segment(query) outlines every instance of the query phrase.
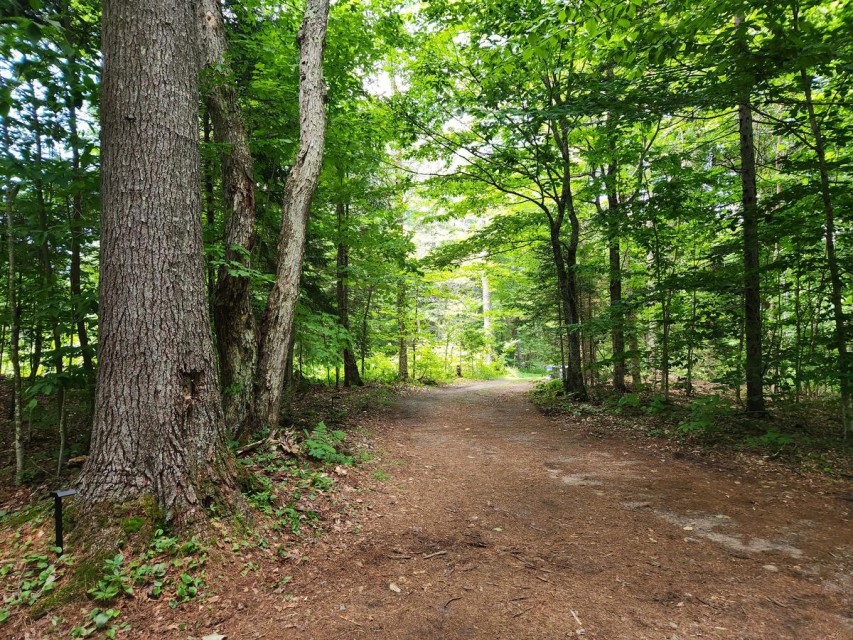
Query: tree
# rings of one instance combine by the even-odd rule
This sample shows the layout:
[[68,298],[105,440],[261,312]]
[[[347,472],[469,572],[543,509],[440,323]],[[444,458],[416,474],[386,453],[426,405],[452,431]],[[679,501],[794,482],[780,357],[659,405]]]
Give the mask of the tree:
[[[7,273],[7,289],[9,313],[10,339],[10,356],[13,370],[12,411],[15,457],[15,484],[20,485],[23,481],[25,451],[24,450],[24,437],[21,412],[22,398],[22,390],[19,349],[20,335],[20,311],[18,307],[15,258],[15,226],[13,221],[14,203],[18,190],[17,185],[8,184],[5,191],[5,206],[8,268]],[[3,128],[3,139],[4,161],[8,162],[10,149],[8,124],[4,117]]]
[[227,215],[225,230],[223,264],[219,269],[214,295],[213,314],[218,349],[225,416],[231,434],[245,433],[253,399],[254,379],[258,357],[258,327],[251,301],[249,269],[251,265],[251,254],[255,241],[255,184],[252,157],[248,135],[238,100],[237,91],[227,58],[228,46],[220,0],[205,0],[200,3],[201,14],[197,22],[201,37],[204,68],[206,72],[203,94],[217,143],[226,146],[220,163]]
[[308,214],[321,171],[326,130],[325,100],[326,92],[322,65],[329,11],[329,0],[307,0],[304,20],[298,36],[300,47],[300,82],[299,95],[300,117],[300,147],[295,164],[291,169],[286,182],[281,226],[278,248],[278,263],[275,282],[268,301],[263,321],[255,391],[252,423],[255,428],[274,426],[278,423],[284,380],[284,371],[291,339],[305,249]]
[[738,104],[738,119],[740,142],[743,230],[744,278],[744,313],[746,356],[745,372],[746,382],[746,410],[754,414],[762,414],[765,410],[763,387],[761,298],[760,281],[759,209],[757,199],[756,170],[752,110],[750,102],[751,81],[743,70],[749,51],[745,41],[745,24],[739,16],[734,22],[738,28],[737,53],[743,83]]
[[81,494],[88,509],[107,503],[153,498],[166,518],[184,524],[200,518],[202,508],[233,489],[233,465],[229,457],[205,293],[202,249],[198,127],[198,30],[192,2],[107,0],[102,16],[104,66],[101,92],[102,162],[102,192],[99,360],[91,452],[81,478]]

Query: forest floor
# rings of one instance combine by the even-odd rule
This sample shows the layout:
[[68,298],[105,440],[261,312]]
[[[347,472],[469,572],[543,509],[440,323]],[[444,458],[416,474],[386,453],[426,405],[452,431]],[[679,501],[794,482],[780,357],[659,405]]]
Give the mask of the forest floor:
[[[352,518],[283,558],[271,553],[247,550],[237,557],[212,552],[206,571],[209,590],[205,597],[173,608],[139,599],[123,606],[122,617],[131,626],[117,637],[180,639],[209,637],[233,640],[293,638],[339,639],[360,638],[512,638],[683,639],[690,638],[831,640],[853,635],[853,487],[850,482],[803,474],[772,465],[746,467],[698,457],[683,458],[651,441],[641,446],[618,435],[584,428],[584,417],[544,417],[526,398],[532,385],[515,381],[469,382],[406,393],[381,414],[363,419],[376,460],[342,474],[343,495],[354,507]],[[44,623],[22,626],[20,638],[42,638]]]

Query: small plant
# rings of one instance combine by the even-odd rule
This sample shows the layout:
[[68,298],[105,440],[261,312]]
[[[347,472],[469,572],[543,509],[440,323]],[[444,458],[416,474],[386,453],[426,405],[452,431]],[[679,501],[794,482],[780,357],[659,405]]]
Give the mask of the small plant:
[[[26,566],[22,572],[19,592],[7,600],[6,604],[10,606],[20,605],[31,606],[44,596],[55,589],[57,581],[63,573],[62,569],[72,561],[71,556],[62,556],[53,563],[46,554],[27,553],[23,558]],[[12,569],[11,565],[6,565],[5,569]]]
[[749,438],[746,443],[749,448],[764,448],[772,450],[777,453],[781,451],[785,446],[795,442],[796,438],[791,435],[782,434],[775,430],[771,430],[761,436]]
[[173,555],[177,553],[178,547],[177,538],[166,536],[162,528],[155,531],[153,540],[149,548],[149,553],[152,557],[157,554],[164,554]]
[[635,393],[629,393],[620,397],[617,403],[617,407],[620,413],[634,413],[640,409],[641,402],[639,394]]
[[338,448],[345,438],[345,432],[338,430],[329,430],[324,423],[320,422],[310,434],[306,431],[303,444],[308,456],[326,464],[353,465],[353,458],[338,452]]
[[167,568],[165,563],[159,563],[151,565],[147,564],[137,565],[138,563],[131,564],[131,581],[138,586],[151,585],[149,595],[156,598],[161,595],[164,585]]
[[670,410],[670,405],[668,400],[662,396],[654,396],[649,404],[643,408],[643,412],[648,415],[660,415],[665,413]]
[[375,479],[379,481],[387,481],[391,478],[390,477],[389,475],[381,471],[378,471],[373,474]]
[[254,475],[253,480],[254,486],[250,492],[245,495],[252,506],[262,512],[268,514],[272,514],[274,505],[277,498],[273,482],[269,477],[262,475]]
[[[178,602],[185,602],[196,597],[204,585],[204,581],[202,577],[198,576],[193,576],[187,573],[182,573],[178,581],[176,588],[176,595]],[[169,606],[175,606],[174,601],[172,601]]]
[[76,627],[71,630],[71,638],[86,638],[98,631],[103,631],[106,638],[115,639],[119,629],[118,625],[109,624],[120,615],[120,611],[113,609],[102,610],[95,607],[88,616],[89,622],[83,626]]
[[291,582],[292,578],[291,576],[285,576],[272,583],[271,588],[277,593],[282,593],[283,589]]
[[130,580],[123,570],[122,566],[124,559],[123,554],[118,554],[112,558],[105,561],[103,575],[95,587],[87,591],[95,600],[102,601],[108,601],[112,600],[121,594],[131,595],[133,590]]
[[720,396],[713,395],[707,397],[699,398],[690,403],[689,408],[689,414],[686,420],[678,425],[678,430],[685,434],[690,434],[697,433],[702,435],[706,435],[713,431],[718,418],[730,412],[730,409],[724,405]]

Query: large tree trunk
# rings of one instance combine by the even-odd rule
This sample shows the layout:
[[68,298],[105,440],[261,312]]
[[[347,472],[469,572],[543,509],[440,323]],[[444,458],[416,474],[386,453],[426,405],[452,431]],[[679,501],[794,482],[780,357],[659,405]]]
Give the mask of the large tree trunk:
[[341,199],[337,204],[338,243],[337,260],[337,285],[336,289],[339,323],[346,333],[347,343],[343,350],[344,374],[344,387],[363,386],[354,352],[351,346],[349,311],[349,287],[348,283],[349,271],[349,248],[347,244],[346,231],[349,216],[348,207]]
[[102,186],[99,360],[91,452],[81,478],[81,495],[87,510],[101,504],[155,498],[165,518],[183,525],[201,518],[201,508],[218,497],[233,501],[233,466],[228,450],[205,293],[201,219],[198,125],[197,49],[198,29],[192,3],[163,0],[106,0],[103,5],[102,36],[104,61],[101,94],[102,151]]
[[[13,219],[14,203],[17,193],[17,187],[7,184],[5,196],[5,203],[7,246],[7,286],[10,332],[10,356],[13,372],[12,420],[14,425],[15,473],[15,484],[19,485],[23,483],[24,460],[24,437],[21,406],[22,406],[22,387],[19,350],[20,334],[20,312],[17,301],[17,292],[15,254],[15,231]],[[3,145],[4,155],[8,157],[10,144],[9,140],[8,125],[4,117],[3,130]]]
[[[200,0],[201,15],[198,21],[205,67],[204,100],[213,125],[214,140],[225,148],[222,158],[222,178],[227,218],[224,238],[225,262],[249,268],[255,237],[256,202],[252,159],[248,137],[240,109],[235,85],[228,75],[227,42],[219,0]],[[245,433],[251,408],[255,370],[258,362],[258,329],[251,302],[250,278],[238,275],[226,264],[219,268],[213,306],[226,422],[232,434]]]
[[[760,254],[758,227],[760,214],[757,204],[756,165],[753,130],[753,121],[748,89],[741,98],[738,106],[740,142],[743,230],[744,284],[744,313],[746,350],[745,367],[746,389],[746,408],[749,413],[762,414],[765,410],[763,387],[761,305],[759,260]],[[746,44],[742,40],[739,53],[741,57],[747,53]],[[735,25],[741,25],[742,19],[738,18]]]
[[253,408],[254,428],[274,427],[278,422],[284,379],[284,370],[299,292],[306,237],[307,220],[322,165],[326,125],[325,102],[326,92],[322,64],[329,10],[329,0],[307,0],[304,20],[298,34],[300,49],[300,147],[295,164],[289,174],[285,187],[282,222],[278,248],[278,264],[275,284],[271,291],[264,317]]

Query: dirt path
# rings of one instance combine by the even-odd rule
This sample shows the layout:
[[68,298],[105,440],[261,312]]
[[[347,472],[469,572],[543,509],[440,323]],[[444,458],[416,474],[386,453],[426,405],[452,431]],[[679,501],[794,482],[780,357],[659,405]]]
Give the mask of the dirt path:
[[853,637],[850,572],[853,549],[849,501],[779,476],[748,477],[690,462],[662,458],[660,453],[630,450],[627,443],[573,434],[569,428],[539,414],[524,396],[527,384],[489,381],[418,393],[399,401],[377,435],[376,446],[385,451],[383,469],[391,477],[363,499],[368,510],[363,534],[329,546],[293,574],[294,602],[248,592],[245,608],[215,626],[230,638],[564,638],[579,637],[608,639],[747,638],[845,639]]

